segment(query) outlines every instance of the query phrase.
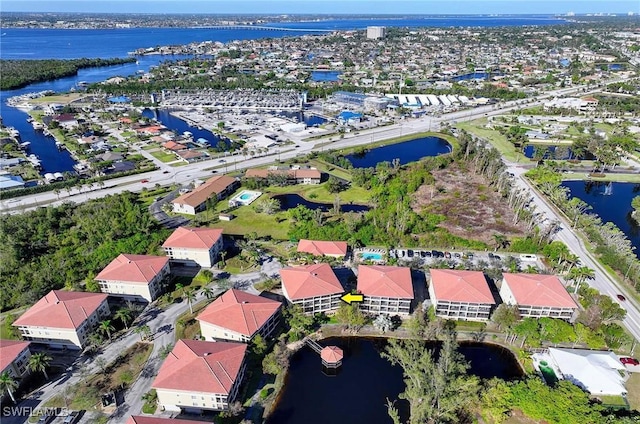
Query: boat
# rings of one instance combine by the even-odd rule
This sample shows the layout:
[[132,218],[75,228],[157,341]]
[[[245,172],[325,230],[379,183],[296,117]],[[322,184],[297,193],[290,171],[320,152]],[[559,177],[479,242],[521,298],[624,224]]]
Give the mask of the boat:
[[65,145],[61,142],[60,141],[56,141],[55,143],[56,147],[60,150],[64,150],[65,149]]
[[189,131],[184,131],[183,134],[185,137],[192,137],[193,135],[193,133]]
[[29,148],[32,142],[26,141],[19,144],[20,148],[25,150]]
[[32,120],[32,125],[35,130],[40,130],[44,129],[44,125],[41,123],[34,120],[33,122]]

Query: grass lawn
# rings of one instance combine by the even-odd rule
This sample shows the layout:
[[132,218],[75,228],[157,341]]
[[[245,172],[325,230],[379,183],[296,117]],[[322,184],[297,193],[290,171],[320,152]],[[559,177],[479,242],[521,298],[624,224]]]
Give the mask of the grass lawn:
[[43,103],[69,103],[84,97],[84,94],[78,93],[72,93],[68,94],[58,95],[52,96],[48,96],[32,99],[29,100],[29,103],[33,103],[38,104]]
[[172,167],[179,167],[188,165],[188,163],[184,161],[178,161],[168,164]]
[[[287,234],[289,226],[287,213],[283,211],[270,215],[255,212],[252,206],[242,206],[232,212],[236,217],[230,221],[220,221],[215,223],[215,226],[223,228],[225,234],[242,235],[252,232],[256,232],[260,238],[269,235],[273,238],[283,240],[288,239]],[[216,214],[228,208],[227,202],[220,202],[216,208]]]
[[632,409],[640,411],[640,373],[632,373],[630,377],[625,384],[628,392],[627,399],[631,408]]
[[605,174],[605,176],[601,178],[590,178],[587,174],[583,172],[579,173],[570,173],[572,172],[563,174],[563,180],[583,180],[604,181],[623,182],[640,183],[640,174]]
[[330,164],[318,159],[310,160],[310,165],[314,166],[322,171],[348,181],[351,181],[352,177],[349,171],[334,165]]
[[486,123],[486,119],[477,120],[469,122],[457,123],[455,126],[477,136],[487,140],[508,160],[514,162],[527,162],[530,160],[521,153],[516,150],[514,145],[508,141],[505,136],[496,131],[485,128]]
[[200,327],[199,323],[196,319],[197,315],[214,299],[206,300],[193,305],[193,314],[188,310],[183,314],[177,317],[176,322],[176,341],[182,339],[187,339],[191,340],[200,333]]
[[165,152],[161,150],[156,150],[158,151],[154,151],[150,152],[151,155],[157,159],[164,163],[172,162],[176,160],[177,160],[176,155],[172,153]]
[[251,263],[239,256],[236,256],[225,260],[225,266],[223,270],[228,272],[231,274],[237,274],[255,271],[257,271],[261,268],[254,263]]
[[360,187],[353,186],[346,190],[338,193],[330,193],[326,188],[326,183],[318,185],[296,185],[281,187],[276,187],[272,186],[265,189],[265,193],[279,194],[294,193],[299,195],[312,202],[325,203],[332,204],[337,195],[340,197],[342,205],[351,202],[355,204],[366,204],[370,198],[370,191]]
[[625,400],[622,396],[608,395],[604,395],[600,396],[596,397],[601,400],[603,404],[603,405],[615,408],[622,408],[626,409],[627,408],[627,404]]
[[[159,143],[152,142],[147,144],[142,147],[142,150],[152,150],[161,147]],[[123,133],[123,137],[124,135],[126,133]]]

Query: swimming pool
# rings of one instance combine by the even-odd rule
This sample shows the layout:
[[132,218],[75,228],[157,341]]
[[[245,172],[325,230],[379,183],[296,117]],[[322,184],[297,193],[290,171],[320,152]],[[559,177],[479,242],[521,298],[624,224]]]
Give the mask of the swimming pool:
[[229,206],[232,207],[241,206],[245,206],[250,204],[263,194],[262,192],[256,191],[247,190],[243,190],[243,191],[233,197],[229,201]]
[[373,260],[380,261],[383,259],[383,255],[380,253],[366,252],[361,254],[361,258],[364,260]]

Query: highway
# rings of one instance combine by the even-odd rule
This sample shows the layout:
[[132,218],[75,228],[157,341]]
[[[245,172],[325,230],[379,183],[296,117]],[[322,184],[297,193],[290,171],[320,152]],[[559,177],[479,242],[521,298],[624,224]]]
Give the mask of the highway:
[[[285,160],[305,155],[312,151],[317,151],[366,145],[378,141],[426,131],[436,131],[445,123],[456,123],[505,113],[516,109],[538,105],[550,98],[577,94],[587,94],[583,86],[552,91],[534,99],[512,101],[451,113],[437,117],[428,116],[417,119],[408,119],[386,127],[363,130],[353,133],[347,133],[344,138],[329,142],[326,138],[313,141],[305,141],[295,137],[291,137],[298,147],[288,146],[270,150],[266,156],[247,158],[239,154],[231,155],[224,158],[195,163],[176,168],[163,165],[161,169],[148,173],[107,180],[103,188],[82,191],[75,189],[70,193],[62,192],[59,196],[52,192],[43,193],[5,200],[0,203],[3,213],[19,213],[47,205],[56,205],[66,201],[79,203],[128,190],[134,192],[141,191],[144,187],[151,188],[155,185],[188,184],[195,180],[211,177],[213,167],[217,173],[232,171],[271,164],[278,158]],[[557,220],[563,223],[562,229],[555,235],[556,239],[565,243],[573,253],[579,257],[582,264],[594,269],[596,278],[588,283],[602,293],[610,296],[628,311],[624,323],[636,339],[640,340],[640,309],[634,298],[607,273],[587,250],[568,224],[522,176],[524,169],[515,164],[508,164],[510,172],[516,175],[516,183],[532,194],[537,209],[549,220]],[[624,294],[628,301],[621,302],[616,299],[617,294]],[[596,92],[597,88],[588,92]]]

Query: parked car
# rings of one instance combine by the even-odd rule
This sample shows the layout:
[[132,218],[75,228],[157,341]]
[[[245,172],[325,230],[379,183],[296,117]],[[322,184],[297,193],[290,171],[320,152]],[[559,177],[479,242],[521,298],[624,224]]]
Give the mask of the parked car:
[[617,294],[616,296],[618,300],[622,301],[626,301],[626,297],[621,294]]
[[474,258],[474,254],[470,252],[466,252],[464,255],[465,258],[471,260]]
[[640,360],[639,362],[636,358],[626,357],[621,357],[620,360],[621,363],[627,365],[631,365],[635,366],[640,365]]
[[56,417],[57,416],[52,414],[52,415],[47,414],[45,415],[41,415],[37,422],[37,424],[48,424],[52,422]]
[[444,252],[444,257],[448,259],[450,259],[452,256],[450,252]]
[[148,179],[145,179],[141,180],[141,183],[147,183],[150,181]]
[[462,258],[461,257],[461,254],[457,252],[453,253],[453,256],[458,259]]
[[78,422],[82,416],[84,412],[84,411],[80,410],[82,411],[71,411],[66,417],[63,422],[63,424],[74,424]]
[[170,171],[169,170],[165,170],[161,173],[166,174],[170,173]]
[[407,250],[407,255],[410,259],[411,258],[415,255],[414,254],[413,250]]

